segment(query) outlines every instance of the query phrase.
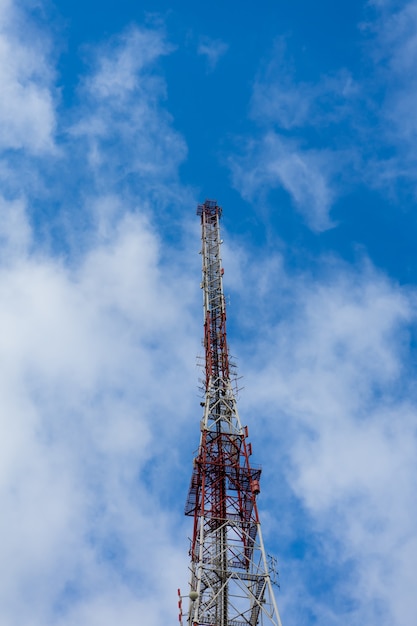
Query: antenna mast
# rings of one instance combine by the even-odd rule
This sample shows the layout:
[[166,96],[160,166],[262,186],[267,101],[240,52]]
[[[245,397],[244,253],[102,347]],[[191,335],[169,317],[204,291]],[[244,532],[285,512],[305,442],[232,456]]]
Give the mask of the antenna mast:
[[273,585],[276,581],[275,560],[267,556],[263,542],[256,500],[259,493],[261,469],[250,464],[249,458],[252,453],[247,427],[242,427],[230,375],[230,366],[226,330],[226,308],[222,282],[223,273],[220,250],[221,244],[219,223],[222,211],[215,200],[208,200],[197,206],[197,214],[201,217],[202,237],[202,279],[204,318],[205,376],[204,414],[200,426],[201,432],[198,452],[194,462],[190,486],[184,514],[193,518],[193,531],[190,548],[191,570],[188,614],[182,614],[182,598],[179,599],[180,621],[185,617],[189,626],[282,626],[275,599]]

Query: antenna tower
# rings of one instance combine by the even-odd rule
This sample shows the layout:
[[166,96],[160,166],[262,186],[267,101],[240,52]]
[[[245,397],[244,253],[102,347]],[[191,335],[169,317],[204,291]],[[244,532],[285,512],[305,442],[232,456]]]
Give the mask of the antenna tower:
[[190,549],[190,584],[188,612],[183,613],[181,594],[179,590],[180,625],[185,618],[187,626],[282,626],[272,586],[276,583],[275,560],[265,554],[256,500],[259,493],[261,469],[250,464],[252,446],[247,440],[249,430],[241,425],[230,372],[231,368],[226,333],[226,308],[222,281],[223,273],[220,250],[221,244],[219,223],[222,211],[215,200],[207,200],[197,207],[197,215],[201,216],[202,238],[202,286],[203,291],[205,367],[203,414],[199,448],[193,464],[192,476],[184,514],[193,518],[193,530]]

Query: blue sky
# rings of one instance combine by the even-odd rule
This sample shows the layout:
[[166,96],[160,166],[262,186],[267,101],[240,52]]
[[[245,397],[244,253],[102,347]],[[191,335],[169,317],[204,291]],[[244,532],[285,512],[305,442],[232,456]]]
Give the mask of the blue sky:
[[278,558],[281,586],[277,594],[283,624],[334,626],[414,626],[417,604],[415,591],[417,438],[416,347],[417,266],[415,261],[417,172],[415,151],[417,90],[417,1],[376,0],[367,2],[176,2],[53,2],[0,0],[0,302],[1,346],[0,564],[0,624],[7,626],[98,626],[176,623],[178,587],[187,588],[189,519],[182,516],[201,419],[196,356],[201,355],[200,231],[195,204],[213,197],[223,206],[222,230],[230,347],[243,377],[239,403],[242,421],[249,426],[255,461],[264,465],[259,503],[267,549]]

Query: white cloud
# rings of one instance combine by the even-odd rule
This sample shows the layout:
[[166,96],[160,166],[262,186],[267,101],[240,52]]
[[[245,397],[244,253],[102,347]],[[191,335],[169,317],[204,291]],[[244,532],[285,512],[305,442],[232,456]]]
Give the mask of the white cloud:
[[248,140],[244,157],[231,160],[234,185],[247,200],[262,191],[266,192],[282,187],[291,195],[294,205],[304,216],[310,227],[318,231],[332,227],[331,211],[336,201],[348,188],[353,189],[362,184],[394,194],[416,191],[417,165],[415,155],[417,88],[414,70],[417,60],[417,4],[415,0],[404,2],[369,2],[367,8],[368,21],[357,25],[363,51],[362,66],[367,68],[366,77],[342,67],[330,74],[323,74],[309,81],[297,79],[296,64],[290,53],[290,38],[277,40],[269,60],[261,66],[254,82],[249,115],[258,124],[257,139]]
[[32,234],[27,221],[25,200],[21,198],[10,201],[6,201],[3,197],[0,196],[0,212],[1,216],[0,227],[0,257],[3,263],[7,263],[18,258],[24,257],[29,250],[32,240]]
[[197,53],[202,56],[206,57],[208,71],[213,71],[217,65],[221,57],[227,52],[228,48],[228,44],[222,41],[217,39],[213,39],[206,37],[202,37],[198,46]]
[[[0,286],[0,322],[3,328],[0,372],[2,450],[0,463],[1,547],[4,583],[0,591],[0,623],[107,626],[120,619],[128,626],[137,623],[138,615],[150,626],[169,621],[176,613],[176,589],[187,577],[187,536],[171,518],[171,495],[183,479],[181,449],[173,446],[189,416],[197,376],[193,367],[200,334],[189,311],[200,294],[189,289],[189,267],[180,254],[181,240],[162,246],[153,222],[148,216],[178,202],[187,194],[177,182],[177,169],[186,147],[163,106],[165,84],[151,63],[170,50],[159,31],[133,29],[97,51],[92,72],[84,79],[70,125],[65,117],[53,119],[49,82],[54,73],[45,49],[15,38],[20,28],[8,26],[2,40],[17,53],[7,79],[22,99],[20,112],[1,147],[22,149],[7,166],[2,162]],[[55,122],[60,132],[60,152],[52,167],[47,152],[52,149]],[[25,110],[23,100],[31,94],[36,94],[44,108]],[[14,8],[2,6],[6,24]],[[35,128],[25,131],[29,119]],[[5,111],[14,105],[10,98]]]
[[333,224],[329,216],[329,212],[336,193],[334,184],[332,180],[332,172],[334,165],[333,154],[329,152],[312,150],[303,150],[296,142],[281,136],[273,132],[268,132],[260,141],[249,144],[249,148],[242,158],[231,159],[232,178],[234,186],[238,189],[244,198],[252,200],[260,194],[266,195],[270,190],[281,186],[288,192],[297,210],[303,214],[309,226],[316,231],[321,231],[330,228]]
[[[315,82],[297,81],[286,42],[280,39],[275,44],[270,60],[261,68],[254,82],[250,107],[250,116],[257,124],[259,128],[255,139],[247,141],[242,156],[230,159],[233,184],[245,199],[252,200],[261,193],[264,200],[270,191],[281,187],[287,191],[296,210],[303,215],[306,222],[312,230],[321,231],[334,227],[331,211],[339,193],[335,179],[342,188],[343,172],[347,165],[352,171],[352,165],[357,160],[356,151],[351,149],[351,138],[346,130],[360,97],[361,87],[354,79],[349,71],[342,69],[332,75],[323,75]],[[335,131],[327,134],[330,127]]]
[[33,154],[47,153],[54,149],[55,114],[54,107],[55,94],[52,85],[53,74],[49,64],[49,51],[48,38],[45,33],[39,33],[20,8],[11,2],[3,1],[0,5],[0,79],[1,87],[0,110],[0,149],[24,149]]
[[[155,76],[150,77],[149,70],[153,63],[162,55],[168,54],[172,49],[165,41],[162,33],[134,27],[125,33],[122,37],[118,37],[106,45],[99,51],[94,51],[96,71],[86,82],[86,86],[92,97],[98,100],[105,99],[122,101],[133,92],[149,86],[154,86],[154,90],[147,95],[150,100],[155,98],[154,91],[158,97],[163,89],[162,81]],[[139,75],[145,71],[145,77]]]
[[360,86],[354,79],[349,71],[342,69],[332,75],[323,75],[315,82],[297,81],[295,77],[294,62],[289,53],[286,41],[282,39],[277,39],[270,60],[259,72],[254,82],[250,108],[251,116],[263,126],[270,126],[294,131],[303,127],[317,127],[323,124],[327,126],[344,120],[350,115],[352,107],[358,97],[360,90]]
[[[416,609],[412,563],[417,559],[415,535],[415,477],[417,473],[417,399],[414,392],[415,369],[410,367],[409,327],[415,324],[415,294],[391,283],[368,266],[354,272],[334,262],[327,263],[326,274],[319,280],[300,275],[269,274],[270,291],[257,308],[257,324],[267,330],[255,354],[253,345],[242,347],[243,353],[250,352],[253,366],[246,374],[246,412],[264,416],[253,433],[263,444],[263,458],[266,474],[288,480],[307,514],[308,533],[317,533],[321,546],[314,557],[294,562],[296,589],[305,575],[305,588],[297,591],[304,597],[314,595],[312,581],[330,571],[325,587],[304,603],[287,585],[285,595],[285,613],[303,620],[312,610],[318,623],[329,625],[344,623],[410,626]],[[291,543],[297,535],[295,528],[282,529],[288,512],[282,509],[285,490],[280,486],[274,499],[283,512],[269,524],[272,535],[278,533]],[[256,301],[256,276],[253,272],[246,304]],[[271,316],[276,309],[282,318],[271,327]],[[289,563],[280,565],[288,577]]]
[[385,122],[384,128],[387,139],[392,142],[403,144],[402,148],[411,146],[417,132],[414,112],[417,105],[417,81],[414,75],[414,69],[417,58],[417,2],[411,1],[402,4],[399,8],[390,6],[382,8],[374,27],[375,38],[373,51],[381,79],[385,84],[385,94],[382,112]]
[[[181,136],[173,129],[171,117],[161,105],[165,95],[165,84],[153,67],[160,56],[171,50],[160,31],[149,31],[134,27],[93,54],[93,72],[84,81],[81,91],[82,100],[74,116],[75,121],[70,130],[70,138],[75,139],[75,146],[83,160],[88,159],[86,164],[100,180],[100,193],[113,193],[129,177],[140,182],[141,189],[146,188],[148,192],[152,189],[155,194],[170,194],[169,186],[162,184],[169,179],[171,189],[175,187],[178,166],[186,156],[186,146]],[[106,149],[111,142],[113,150]]]
[[251,106],[252,116],[264,123],[272,122],[278,124],[281,128],[288,129],[305,125],[309,120],[309,115],[311,111],[313,95],[310,89],[304,85],[298,86],[285,85],[275,83],[270,85],[266,88],[265,84],[255,83]]
[[[183,276],[180,285],[173,269],[158,270],[160,253],[155,235],[141,218],[131,216],[122,221],[111,240],[91,250],[80,266],[70,271],[58,260],[40,256],[20,258],[0,270],[0,320],[3,330],[1,377],[3,447],[0,470],[0,497],[3,513],[0,531],[5,540],[0,548],[2,563],[8,563],[0,611],[0,622],[29,624],[34,615],[38,623],[111,623],[111,617],[122,604],[126,624],[136,623],[139,608],[149,624],[156,624],[169,615],[169,585],[173,589],[172,607],[175,611],[174,591],[186,572],[185,545],[174,550],[166,510],[157,503],[157,494],[150,491],[153,479],[151,470],[138,480],[147,462],[173,461],[170,435],[177,433],[184,418],[171,412],[187,415],[189,394],[183,393],[183,385],[194,384],[193,359],[195,345],[187,339],[189,326]],[[159,595],[168,599],[152,609],[153,597]],[[167,433],[162,439],[158,434],[162,428]],[[166,487],[172,481],[165,475]],[[170,561],[173,569],[165,570]]]
[[[316,230],[323,230],[332,226],[331,211],[336,200],[348,185],[352,189],[361,184],[397,193],[400,183],[410,183],[414,193],[417,170],[414,146],[417,129],[415,111],[417,103],[417,84],[413,71],[417,57],[417,3],[412,0],[406,2],[369,2],[367,14],[370,20],[359,25],[363,52],[362,65],[369,70],[365,78],[345,68],[309,81],[297,79],[294,60],[289,51],[289,40],[278,39],[269,60],[260,69],[254,83],[249,115],[258,123],[260,137],[254,150],[249,149],[247,158],[240,161],[240,174],[237,178],[234,166],[234,180],[238,190],[248,199],[247,188],[262,177],[264,190],[274,189],[281,185],[291,194],[296,207],[303,213],[309,225]],[[276,169],[277,159],[268,138],[274,135],[280,135],[276,145],[285,146],[286,158],[283,148],[278,149],[278,160],[286,165],[279,168],[286,183],[280,182],[281,177],[270,177],[268,171]],[[298,187],[315,189],[310,179],[317,181],[318,202],[311,201],[310,194],[300,191],[294,194]],[[254,176],[258,157],[266,171],[265,175]],[[297,158],[294,162],[294,146],[297,146]],[[336,177],[339,189],[333,188]],[[251,153],[257,155],[252,161]]]

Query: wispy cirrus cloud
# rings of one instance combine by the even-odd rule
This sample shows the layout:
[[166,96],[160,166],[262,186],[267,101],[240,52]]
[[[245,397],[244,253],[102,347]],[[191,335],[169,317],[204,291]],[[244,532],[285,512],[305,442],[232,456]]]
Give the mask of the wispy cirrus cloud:
[[207,68],[209,72],[213,71],[221,57],[227,52],[228,48],[228,44],[218,39],[212,39],[208,37],[201,37],[197,50],[197,53],[202,56],[206,57],[207,63]]
[[270,58],[259,71],[253,85],[252,96],[250,104],[250,115],[262,126],[272,126],[277,130],[286,131],[306,127],[314,127],[324,123],[328,125],[344,121],[351,112],[356,100],[360,95],[361,88],[349,71],[344,68],[332,75],[324,75],[316,82],[296,79],[295,63],[291,58],[286,40],[282,38],[276,42]]
[[[162,106],[166,96],[164,80],[155,71],[155,64],[160,57],[169,53],[171,48],[166,42],[162,32],[132,28],[92,53],[92,72],[84,79],[81,89],[81,100],[79,106],[74,112],[74,122],[68,131],[76,140],[77,147],[81,147],[87,157],[89,166],[109,189],[119,188],[131,177],[130,186],[135,182],[155,194],[162,193],[162,189],[169,195],[168,185],[163,186],[162,181],[169,181],[171,186],[175,185],[178,166],[186,155],[186,145],[182,137],[174,130],[170,115]],[[106,148],[111,143],[114,150],[109,154]]]
[[[365,77],[358,71],[343,67],[332,74],[323,74],[315,80],[298,80],[294,61],[291,57],[288,42],[282,39],[277,42],[268,61],[261,69],[255,79],[249,113],[258,127],[241,155],[231,160],[234,184],[246,194],[248,185],[240,187],[240,181],[252,180],[255,192],[283,187],[288,192],[295,209],[301,212],[310,226],[317,231],[332,227],[331,210],[340,197],[361,185],[396,194],[402,182],[415,194],[417,173],[413,146],[416,128],[414,111],[417,97],[417,90],[413,72],[417,50],[417,7],[414,0],[404,3],[367,3],[367,19],[358,24],[358,37],[362,38],[362,59],[368,70]],[[291,161],[297,140],[299,163],[310,164],[310,175],[305,176],[301,186],[309,189],[309,193],[295,195],[290,185],[286,185],[281,178],[264,176],[258,187],[253,173],[257,168],[257,159],[268,169],[274,169],[276,161]],[[327,202],[320,202],[320,190],[316,202],[310,200],[318,193],[315,186],[316,172],[321,172],[317,180],[325,181]],[[236,162],[247,168],[246,174],[236,178]],[[273,133],[277,136],[275,154],[271,149],[269,138]]]
[[396,178],[402,180],[407,179],[414,183],[417,178],[417,171],[414,150],[414,142],[417,132],[414,110],[417,104],[417,83],[414,73],[414,69],[417,58],[417,4],[413,1],[399,4],[389,2],[379,6],[376,10],[376,22],[364,24],[365,32],[369,32],[372,58],[375,64],[376,75],[381,84],[381,98],[380,125],[383,142],[392,149],[391,159],[382,162],[383,168],[383,175],[380,182],[382,186],[387,179],[391,186]]
[[267,196],[269,190],[281,186],[288,192],[297,210],[304,215],[306,221],[313,230],[320,231],[330,228],[332,224],[329,214],[335,193],[335,187],[331,180],[333,167],[333,156],[330,152],[311,150],[304,150],[297,142],[284,137],[274,132],[267,132],[261,140],[249,143],[243,157],[231,159],[232,180],[235,187],[240,190],[243,197],[251,201],[257,196]]
[[[347,162],[355,161],[343,125],[352,117],[361,89],[349,72],[344,69],[332,76],[322,76],[317,83],[296,81],[285,41],[279,40],[276,45],[269,61],[255,80],[250,107],[250,116],[257,124],[258,130],[251,139],[243,143],[241,154],[230,158],[233,184],[247,200],[261,193],[267,199],[269,191],[279,188],[285,189],[295,209],[302,214],[309,227],[317,233],[335,226],[330,214],[332,207],[340,192],[340,173]],[[337,129],[333,134],[326,134],[325,139],[318,139],[322,127]],[[313,136],[313,140],[305,140],[306,132]]]

